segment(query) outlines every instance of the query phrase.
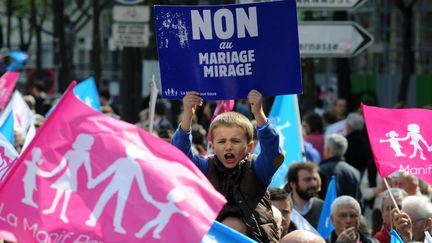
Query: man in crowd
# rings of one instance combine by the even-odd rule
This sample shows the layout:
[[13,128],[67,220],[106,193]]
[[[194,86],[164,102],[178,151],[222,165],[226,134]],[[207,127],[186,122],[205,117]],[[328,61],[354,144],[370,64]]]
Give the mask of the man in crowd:
[[288,232],[288,229],[291,222],[290,215],[292,208],[290,200],[288,198],[288,194],[285,190],[277,188],[273,188],[269,189],[270,194],[270,198],[272,205],[278,209],[281,212],[282,218],[281,228],[282,227],[281,233],[281,237],[285,236]]
[[402,203],[402,211],[398,213],[397,209],[393,209],[392,214],[392,219],[394,223],[394,227],[398,233],[404,241],[404,242],[417,241],[423,242],[425,238],[425,232],[432,233],[432,204],[427,197],[421,196],[409,196],[404,199]]
[[[328,185],[329,185],[332,176],[335,175],[336,179],[336,185],[337,195],[348,195],[358,200],[362,199],[359,187],[360,181],[360,172],[346,162],[343,156],[347,150],[348,144],[347,140],[344,136],[337,134],[331,134],[326,138],[324,148],[324,159],[319,166],[319,171],[323,185]],[[321,199],[324,199],[328,188],[324,186],[319,195]]]
[[399,171],[397,172],[392,174],[391,178],[392,184],[393,187],[397,187],[403,189],[411,196],[421,196],[421,194],[419,184],[419,179],[406,171]]
[[361,212],[360,206],[358,202],[353,197],[347,196],[341,196],[336,198],[332,204],[331,211],[331,218],[334,228],[329,239],[327,239],[327,242],[332,243],[340,242],[349,243],[355,243],[359,242],[366,243],[372,243],[372,241],[359,231]]
[[[383,196],[383,201],[381,209],[382,215],[382,219],[383,223],[381,229],[374,236],[374,238],[378,240],[381,243],[390,243],[390,234],[389,232],[391,228],[392,223],[391,212],[395,207],[395,206],[390,196],[390,195],[389,191],[386,191]],[[403,189],[399,188],[391,188],[390,191],[392,194],[398,206],[398,208],[401,208],[402,203],[403,199],[407,197],[408,195]]]
[[285,189],[291,192],[289,196],[292,203],[293,208],[297,211],[315,228],[317,227],[319,219],[323,204],[322,200],[316,197],[321,189],[321,182],[318,170],[318,166],[316,164],[309,162],[292,163],[287,174],[287,182]]
[[325,240],[321,237],[309,231],[305,230],[296,230],[283,237],[280,243],[325,243]]
[[[348,142],[348,146],[345,156],[347,162],[358,170],[362,175],[367,168],[369,172],[369,175],[372,169],[374,169],[372,175],[371,173],[371,177],[374,181],[376,177],[376,171],[372,153],[368,137],[366,133],[364,133],[364,120],[362,116],[358,113],[350,113],[346,119],[346,127],[347,133],[346,137]],[[374,186],[376,185],[376,180]]]

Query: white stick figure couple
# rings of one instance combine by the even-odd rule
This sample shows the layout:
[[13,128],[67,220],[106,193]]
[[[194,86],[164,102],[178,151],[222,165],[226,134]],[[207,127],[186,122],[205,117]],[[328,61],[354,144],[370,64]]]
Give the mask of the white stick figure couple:
[[134,235],[140,239],[154,226],[153,237],[159,240],[160,233],[165,227],[169,221],[170,217],[175,213],[179,213],[188,218],[188,213],[179,210],[175,204],[177,202],[183,201],[185,198],[183,191],[176,189],[171,190],[167,195],[168,202],[162,203],[154,200],[148,191],[142,171],[140,166],[136,159],[141,158],[149,158],[150,154],[143,154],[143,151],[134,145],[130,144],[126,148],[126,157],[118,159],[93,180],[89,181],[88,188],[93,188],[107,178],[114,174],[111,181],[102,193],[85,225],[92,227],[96,226],[96,223],[109,200],[117,193],[117,202],[113,220],[114,231],[121,234],[126,234],[126,230],[121,225],[124,210],[134,179],[137,183],[142,195],[146,201],[152,204],[160,210],[159,214],[152,220],[145,224],[139,232]]
[[72,149],[66,152],[58,166],[49,172],[45,171],[38,167],[43,163],[42,156],[42,152],[40,148],[34,148],[32,151],[32,161],[25,161],[27,168],[26,172],[23,178],[25,195],[21,202],[36,208],[39,206],[33,201],[33,193],[36,189],[36,176],[40,176],[46,178],[52,177],[62,171],[61,175],[50,187],[56,189],[56,194],[50,208],[42,211],[45,215],[54,213],[61,198],[64,197],[63,204],[61,209],[60,218],[64,223],[68,223],[69,221],[66,215],[68,205],[72,192],[76,192],[78,180],[77,175],[78,171],[82,165],[84,165],[88,176],[88,188],[91,189],[95,187],[104,180],[113,175],[111,181],[103,191],[87,221],[86,225],[94,227],[101,214],[109,200],[117,193],[117,199],[113,223],[114,229],[117,233],[126,234],[126,230],[121,225],[124,210],[133,181],[136,180],[144,199],[160,210],[159,214],[152,220],[143,226],[136,236],[140,238],[144,236],[151,228],[155,227],[153,238],[160,238],[160,232],[164,229],[172,214],[179,213],[188,218],[188,214],[178,209],[175,203],[185,200],[184,193],[178,189],[174,189],[169,192],[167,197],[168,202],[164,203],[155,201],[149,193],[147,189],[141,168],[136,160],[138,158],[147,158],[152,161],[161,161],[150,153],[143,153],[143,151],[134,145],[130,144],[126,146],[126,157],[118,159],[99,175],[93,179],[91,176],[90,153],[89,152],[94,142],[93,136],[86,134],[79,134],[72,145]]
[[[183,191],[176,189],[171,190],[167,195],[168,202],[162,203],[154,200],[148,191],[142,171],[140,166],[136,159],[141,158],[145,158],[154,161],[151,157],[153,156],[149,154],[144,154],[142,150],[134,145],[128,144],[126,147],[126,157],[119,158],[93,180],[89,181],[88,187],[93,188],[113,174],[111,181],[102,193],[86,223],[89,227],[94,227],[101,214],[109,200],[117,193],[117,199],[113,225],[115,232],[122,234],[126,234],[126,230],[121,225],[124,209],[134,180],[136,180],[141,193],[145,200],[157,207],[160,211],[156,218],[145,224],[139,232],[134,235],[141,239],[151,228],[155,227],[153,234],[154,238],[159,239],[160,233],[165,227],[169,221],[170,217],[175,213],[179,213],[188,218],[188,213],[179,210],[175,204],[177,202],[183,201],[185,198]],[[157,161],[159,159],[154,157]]]
[[68,205],[72,192],[76,192],[77,188],[77,173],[80,167],[84,164],[89,180],[91,179],[91,175],[90,156],[89,152],[94,141],[94,138],[88,134],[79,134],[72,145],[72,149],[66,152],[58,166],[50,172],[43,171],[37,166],[42,164],[41,153],[42,155],[40,148],[34,148],[32,151],[32,161],[25,161],[27,169],[23,179],[25,195],[21,202],[37,208],[38,206],[33,200],[32,196],[34,191],[36,189],[36,176],[39,176],[47,178],[52,177],[62,171],[61,175],[51,186],[51,188],[56,189],[55,197],[50,208],[42,211],[45,214],[53,214],[61,198],[64,197],[63,203],[60,215],[60,219],[65,223],[69,222],[66,213]]
[[427,160],[424,156],[422,147],[420,145],[420,141],[424,144],[429,152],[432,151],[432,146],[429,146],[426,141],[420,133],[420,125],[412,123],[408,125],[407,129],[408,131],[406,137],[402,138],[398,138],[399,134],[395,131],[389,131],[386,135],[387,139],[380,139],[380,143],[389,142],[391,147],[395,153],[395,157],[405,157],[406,155],[401,151],[402,145],[399,144],[400,141],[404,141],[410,139],[411,139],[409,144],[413,146],[414,150],[412,155],[408,158],[412,158],[416,157],[418,150],[420,153],[420,158],[423,160]]

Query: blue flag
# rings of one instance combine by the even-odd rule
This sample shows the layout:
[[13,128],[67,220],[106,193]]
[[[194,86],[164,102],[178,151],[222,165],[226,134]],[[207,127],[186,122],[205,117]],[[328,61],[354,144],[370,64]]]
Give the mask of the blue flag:
[[24,64],[28,57],[28,54],[24,52],[18,51],[13,51],[9,52],[9,56],[15,61],[13,63],[6,67],[6,71],[14,71],[18,69]]
[[78,96],[80,100],[87,104],[89,106],[93,108],[98,111],[101,111],[101,107],[99,99],[99,95],[97,89],[95,81],[93,77],[89,77],[78,84],[76,86],[74,89],[74,94]]
[[237,243],[241,243],[245,242],[246,243],[251,242],[249,243],[254,243],[255,241],[242,234],[237,231],[230,228],[216,221],[215,221],[207,234],[203,238],[202,243],[223,243],[228,242]]
[[[0,134],[1,132],[6,139],[13,145],[14,145],[14,123],[13,112],[11,109],[7,117],[4,122],[0,127]],[[7,111],[6,109],[5,111]]]
[[275,125],[280,137],[279,142],[285,153],[285,159],[283,163],[279,168],[273,177],[270,187],[281,188],[285,185],[285,179],[290,163],[303,161],[302,156],[303,150],[303,139],[301,133],[301,127],[300,120],[297,97],[296,95],[285,95],[283,96],[277,96],[275,99],[269,114],[269,120]]
[[334,228],[330,217],[331,213],[331,206],[333,202],[336,198],[337,196],[336,189],[335,176],[332,176],[331,180],[329,184],[324,203],[319,220],[318,226],[317,229],[318,231],[324,239],[327,239],[331,234]]
[[390,234],[391,238],[390,236],[390,243],[402,243],[404,242],[397,233],[394,229],[391,229]]
[[[75,86],[74,91],[74,93],[80,100],[88,105],[98,111],[101,111],[101,107],[97,90],[96,84],[94,78],[90,76],[90,77],[84,80]],[[63,96],[55,102],[55,103],[47,113],[46,112],[45,117],[46,119],[50,115],[57,105],[59,101],[63,98]]]

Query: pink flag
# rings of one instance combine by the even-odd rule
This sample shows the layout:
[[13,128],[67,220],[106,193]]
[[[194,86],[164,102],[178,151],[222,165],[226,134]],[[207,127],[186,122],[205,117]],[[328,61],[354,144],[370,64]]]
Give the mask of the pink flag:
[[221,101],[217,101],[216,106],[212,119],[213,120],[216,116],[225,112],[229,112],[233,110],[235,104],[235,100],[219,100]]
[[2,76],[0,78],[0,109],[6,108],[5,107],[14,89],[20,74],[18,73],[20,72],[7,72]]
[[432,185],[432,110],[422,109],[389,109],[367,106],[362,104],[362,108],[373,153],[378,170],[381,176],[385,177],[396,171],[405,170]]
[[212,186],[206,178],[192,162],[177,148],[132,125],[99,113],[77,99],[73,93],[72,84],[56,108],[40,129],[7,178],[0,191],[0,237],[9,240],[23,242],[200,242],[226,201]]
[[[211,116],[211,121],[213,121],[214,120],[216,116],[223,113],[232,111],[234,109],[235,101],[236,100],[219,100],[217,101],[216,102],[216,107],[214,111],[212,118]],[[211,137],[210,130],[207,135],[208,142],[209,141],[211,141]]]

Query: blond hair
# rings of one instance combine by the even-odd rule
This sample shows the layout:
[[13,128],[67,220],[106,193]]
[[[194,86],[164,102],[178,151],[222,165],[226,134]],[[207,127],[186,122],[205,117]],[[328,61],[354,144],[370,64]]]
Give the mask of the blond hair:
[[223,126],[226,127],[231,127],[235,126],[240,128],[244,130],[246,133],[246,138],[248,143],[252,141],[254,132],[254,130],[253,126],[247,117],[246,117],[240,113],[236,112],[226,112],[219,115],[212,121],[210,125],[209,130],[211,136],[211,140],[213,140],[214,136],[213,131],[215,128]]

